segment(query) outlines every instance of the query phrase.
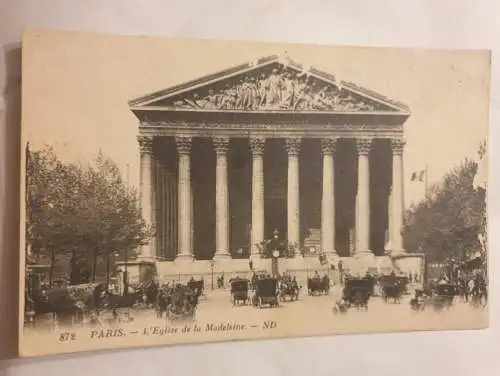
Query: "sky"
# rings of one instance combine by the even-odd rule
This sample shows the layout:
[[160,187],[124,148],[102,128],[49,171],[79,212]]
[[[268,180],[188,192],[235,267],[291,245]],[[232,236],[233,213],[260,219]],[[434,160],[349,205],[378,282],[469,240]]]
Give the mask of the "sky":
[[428,167],[428,184],[436,183],[451,169],[467,157],[476,159],[480,141],[487,138],[489,114],[488,104],[490,55],[485,51],[431,50],[314,46],[295,44],[267,44],[144,37],[99,35],[87,33],[44,31],[28,31],[23,42],[23,95],[22,126],[23,139],[36,148],[46,144],[53,146],[60,157],[70,162],[86,162],[101,150],[118,164],[124,174],[129,165],[130,183],[137,186],[139,182],[139,151],[136,139],[139,123],[128,107],[129,100],[268,55],[285,53],[293,60],[307,66],[311,66],[334,75],[337,80],[351,81],[409,106],[411,115],[404,125],[404,136],[407,142],[404,154],[404,194],[406,207],[421,200],[425,194],[424,184],[409,181],[412,173]]

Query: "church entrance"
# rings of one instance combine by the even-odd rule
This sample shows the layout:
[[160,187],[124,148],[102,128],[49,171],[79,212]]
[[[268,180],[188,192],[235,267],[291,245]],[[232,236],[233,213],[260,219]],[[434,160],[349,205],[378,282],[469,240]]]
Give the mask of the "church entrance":
[[287,229],[287,201],[283,199],[277,198],[270,198],[266,200],[265,207],[265,239],[270,239],[273,235],[274,230],[277,230],[280,240],[286,239]]
[[264,173],[265,221],[264,235],[266,240],[270,239],[273,235],[274,230],[278,231],[280,240],[285,240],[287,235],[287,167],[288,159],[284,139],[270,139],[266,142],[264,160]]

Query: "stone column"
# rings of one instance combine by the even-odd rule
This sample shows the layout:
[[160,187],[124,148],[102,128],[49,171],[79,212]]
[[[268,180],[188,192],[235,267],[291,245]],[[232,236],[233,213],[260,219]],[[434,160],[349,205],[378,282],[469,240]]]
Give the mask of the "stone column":
[[[153,137],[145,136],[138,136],[138,140],[140,151],[140,204],[142,215],[147,225],[151,227],[154,232],[155,218],[154,206],[153,199],[154,201],[153,176],[154,172],[153,165]],[[141,247],[140,258],[152,259],[155,255],[155,236],[154,234],[149,242]]]
[[387,233],[384,246],[386,251],[390,251],[392,248],[393,219],[392,212],[392,200],[393,202],[392,195],[392,187],[391,185],[388,197],[388,216]]
[[[299,184],[299,158],[301,138],[286,138],[286,145],[288,156],[287,194],[287,215],[288,219],[287,232],[287,236],[288,242],[296,247],[300,247],[300,207]],[[296,257],[301,255],[295,254]]]
[[190,152],[191,150],[191,137],[180,136],[175,138],[179,157],[178,176],[178,251],[176,260],[193,260],[192,238],[192,203],[191,180]]
[[252,214],[251,237],[251,257],[256,258],[260,257],[258,244],[260,244],[264,239],[264,173],[263,158],[265,143],[265,138],[252,137],[250,140],[250,146],[252,154]]
[[230,142],[229,138],[221,137],[216,137],[213,139],[216,156],[216,251],[213,259],[226,259],[230,258],[229,245],[229,208],[228,185],[227,154]]
[[323,180],[321,218],[321,247],[323,252],[331,255],[336,254],[335,247],[335,201],[334,178],[334,156],[336,143],[337,139],[322,139],[321,141],[323,156]]
[[165,210],[164,177],[164,169],[161,163],[157,159],[156,164],[156,169],[155,184],[156,192],[155,196],[156,226],[157,232],[156,241],[156,253],[157,257],[164,259],[165,249],[164,241],[165,237]]
[[368,138],[358,138],[356,141],[356,145],[358,157],[358,184],[356,202],[356,253],[366,253],[370,252],[370,212],[369,161],[369,154],[371,147],[372,139]]
[[399,253],[403,252],[403,244],[401,232],[403,225],[404,208],[403,199],[403,165],[402,158],[405,141],[402,139],[391,139],[393,167],[392,170],[392,183],[391,206],[391,224],[392,226],[390,230],[391,242],[391,249],[392,253]]

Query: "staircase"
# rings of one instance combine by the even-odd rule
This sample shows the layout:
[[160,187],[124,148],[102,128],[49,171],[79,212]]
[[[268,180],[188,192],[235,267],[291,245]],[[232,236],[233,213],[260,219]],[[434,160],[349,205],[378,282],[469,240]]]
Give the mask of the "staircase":
[[319,228],[310,228],[309,231],[309,236],[304,239],[304,245],[305,253],[308,254],[311,247],[314,247],[318,253],[321,249],[321,229]]

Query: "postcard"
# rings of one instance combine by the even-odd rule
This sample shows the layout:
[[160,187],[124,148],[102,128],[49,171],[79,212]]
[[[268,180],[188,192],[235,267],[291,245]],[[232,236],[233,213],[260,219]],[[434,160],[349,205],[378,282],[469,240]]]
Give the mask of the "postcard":
[[23,38],[21,224],[20,356],[35,356],[105,349],[241,340],[363,333],[487,328],[488,322],[487,162],[491,56],[489,51],[329,46],[123,36],[49,30],[27,30]]

